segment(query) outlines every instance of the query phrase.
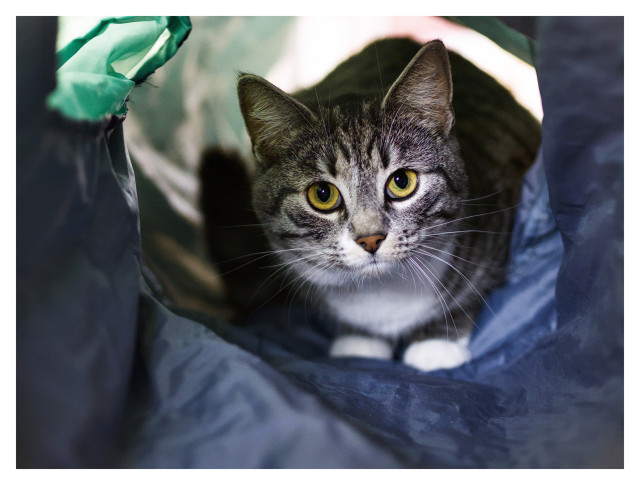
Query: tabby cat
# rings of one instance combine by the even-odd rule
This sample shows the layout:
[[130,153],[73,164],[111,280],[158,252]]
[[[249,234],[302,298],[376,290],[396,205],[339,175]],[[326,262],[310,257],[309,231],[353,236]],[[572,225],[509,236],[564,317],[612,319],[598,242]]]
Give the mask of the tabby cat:
[[[458,366],[471,358],[467,346],[476,313],[488,292],[501,283],[508,258],[509,234],[524,172],[533,162],[540,138],[540,125],[500,84],[459,55],[448,51],[438,39],[422,45],[408,39],[387,39],[373,43],[338,66],[317,85],[290,95],[258,76],[242,73],[238,80],[239,103],[255,156],[255,174],[246,174],[236,154],[215,150],[207,152],[202,169],[202,200],[211,252],[229,278],[228,287],[237,305],[247,307],[248,300],[232,290],[243,288],[252,294],[254,303],[267,301],[287,288],[314,300],[341,325],[330,355],[390,359],[398,355],[406,364],[425,370]],[[240,241],[250,242],[246,251],[257,257],[238,272],[227,262],[237,260]],[[234,212],[227,211],[230,179],[235,197],[248,201]],[[225,223],[265,234],[223,235]],[[267,277],[261,255],[279,259]],[[273,283],[276,275],[287,275],[288,283]],[[262,246],[265,236],[270,246],[268,251]],[[247,208],[250,196],[254,213]]]

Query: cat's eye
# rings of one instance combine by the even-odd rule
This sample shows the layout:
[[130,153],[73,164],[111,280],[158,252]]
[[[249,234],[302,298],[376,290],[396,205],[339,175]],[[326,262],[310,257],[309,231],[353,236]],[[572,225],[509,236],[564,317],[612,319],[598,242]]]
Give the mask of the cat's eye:
[[417,186],[417,175],[415,171],[408,169],[399,169],[392,174],[389,178],[386,185],[386,194],[392,199],[402,199],[411,195],[415,190]]
[[315,183],[310,186],[307,191],[307,197],[310,204],[313,208],[322,211],[331,211],[338,208],[342,201],[339,190],[332,184],[325,182],[318,182],[320,183]]

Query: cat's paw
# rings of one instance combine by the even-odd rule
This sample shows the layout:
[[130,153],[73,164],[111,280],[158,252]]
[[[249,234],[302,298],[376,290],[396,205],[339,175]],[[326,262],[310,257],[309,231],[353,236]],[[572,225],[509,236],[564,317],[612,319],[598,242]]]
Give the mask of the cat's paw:
[[380,359],[391,359],[393,352],[392,346],[385,340],[374,337],[358,335],[344,335],[337,338],[333,343],[329,352],[332,357],[356,357]]
[[471,355],[467,347],[467,343],[466,339],[454,341],[450,341],[439,339],[430,339],[412,343],[405,352],[403,358],[404,363],[424,371],[430,371],[438,369],[457,367],[470,360]]

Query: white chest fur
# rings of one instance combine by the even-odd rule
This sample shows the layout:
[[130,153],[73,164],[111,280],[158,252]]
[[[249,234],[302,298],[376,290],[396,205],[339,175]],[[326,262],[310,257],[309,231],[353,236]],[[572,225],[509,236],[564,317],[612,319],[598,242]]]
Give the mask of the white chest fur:
[[359,328],[384,336],[395,337],[407,331],[442,315],[443,309],[436,293],[430,288],[418,285],[412,280],[393,279],[389,280],[375,279],[370,283],[351,289],[329,290],[325,296],[325,303],[328,309],[338,320]]

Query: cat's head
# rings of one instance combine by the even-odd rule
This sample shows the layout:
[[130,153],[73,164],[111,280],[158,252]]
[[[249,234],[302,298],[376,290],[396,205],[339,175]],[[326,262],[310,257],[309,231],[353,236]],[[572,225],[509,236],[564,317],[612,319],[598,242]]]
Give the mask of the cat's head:
[[446,49],[440,41],[432,41],[419,51],[383,97],[333,99],[329,107],[306,106],[260,77],[242,74],[238,82],[239,102],[257,162],[253,193],[254,208],[275,250],[301,278],[323,285],[337,285],[397,271],[411,258],[431,247],[442,248],[447,240],[445,236],[434,237],[429,235],[453,230],[449,222],[460,217],[460,202],[467,194],[467,179],[457,143],[451,133],[453,122],[451,73]]

